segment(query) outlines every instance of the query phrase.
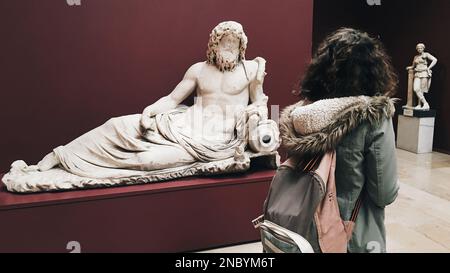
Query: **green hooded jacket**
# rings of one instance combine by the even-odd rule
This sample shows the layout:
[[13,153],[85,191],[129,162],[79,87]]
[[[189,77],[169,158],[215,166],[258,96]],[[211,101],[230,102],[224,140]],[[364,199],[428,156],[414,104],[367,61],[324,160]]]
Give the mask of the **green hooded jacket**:
[[302,101],[283,110],[280,119],[280,129],[283,145],[289,152],[302,155],[309,154],[322,154],[336,149],[336,178],[337,198],[341,216],[344,221],[349,220],[357,200],[361,195],[362,203],[348,247],[348,252],[367,253],[386,252],[385,207],[390,204],[396,199],[399,188],[397,178],[395,139],[393,128],[392,117],[395,111],[394,100],[383,96],[373,97],[360,96],[322,100],[308,104]]

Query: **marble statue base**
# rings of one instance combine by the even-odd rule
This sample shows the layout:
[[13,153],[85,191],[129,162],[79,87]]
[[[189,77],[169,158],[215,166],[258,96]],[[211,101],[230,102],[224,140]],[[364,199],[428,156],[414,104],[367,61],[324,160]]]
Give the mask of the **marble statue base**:
[[1,222],[0,253],[44,252],[59,253],[79,252],[84,253],[100,252],[104,253],[145,252],[186,252],[256,241],[260,239],[260,235],[253,227],[250,221],[260,212],[275,170],[252,168],[244,173],[238,174],[230,174],[212,177],[195,177],[179,179],[168,183],[150,183],[132,186],[32,194],[18,194],[7,191],[0,181],[0,216]]
[[433,146],[434,128],[436,112],[434,110],[426,111],[404,109],[404,115],[399,115],[398,119],[397,140],[397,148],[405,150],[418,154],[429,153],[433,152]]
[[431,109],[429,110],[422,110],[414,109],[413,107],[403,106],[403,114],[404,116],[421,118],[425,118],[436,117],[436,110]]

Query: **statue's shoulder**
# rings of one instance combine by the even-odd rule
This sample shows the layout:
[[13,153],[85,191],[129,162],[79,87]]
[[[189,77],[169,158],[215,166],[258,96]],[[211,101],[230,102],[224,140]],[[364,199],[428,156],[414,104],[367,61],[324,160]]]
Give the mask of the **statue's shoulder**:
[[265,71],[265,64],[266,62],[264,58],[260,57],[256,57],[255,59],[251,60],[246,60],[244,61],[245,67],[250,76],[250,78],[254,78],[259,70]]
[[199,62],[195,63],[192,65],[191,66],[189,69],[190,70],[200,70],[205,66],[208,64],[204,61],[203,62]]
[[256,57],[255,59],[251,60],[245,60],[245,64],[251,68],[255,69],[256,70],[262,66],[266,67],[265,66],[266,60],[264,58],[260,57]]
[[198,77],[198,76],[203,68],[207,65],[206,62],[199,62],[195,63],[189,67],[186,73],[189,77],[193,77],[194,78]]

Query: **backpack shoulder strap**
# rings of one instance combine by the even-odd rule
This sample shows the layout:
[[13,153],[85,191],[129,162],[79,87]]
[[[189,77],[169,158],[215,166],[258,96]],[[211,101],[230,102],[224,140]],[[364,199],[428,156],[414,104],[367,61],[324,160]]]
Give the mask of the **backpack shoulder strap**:
[[356,222],[357,217],[359,213],[360,209],[362,205],[362,195],[363,193],[362,190],[357,200],[351,216],[350,221],[355,222]]
[[321,160],[323,156],[324,155],[315,155],[315,156],[307,158],[303,158],[298,156],[292,156],[290,157],[284,162],[280,165],[283,166],[288,167],[294,169],[298,169],[304,172],[308,172],[313,170],[317,167]]

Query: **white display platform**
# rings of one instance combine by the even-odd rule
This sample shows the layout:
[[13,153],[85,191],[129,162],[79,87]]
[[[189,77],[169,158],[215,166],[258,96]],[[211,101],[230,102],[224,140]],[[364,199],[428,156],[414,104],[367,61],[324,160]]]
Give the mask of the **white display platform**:
[[399,115],[398,119],[397,140],[397,148],[420,154],[433,152],[433,143],[435,119],[436,111],[426,111],[408,110],[404,109],[404,115]]

